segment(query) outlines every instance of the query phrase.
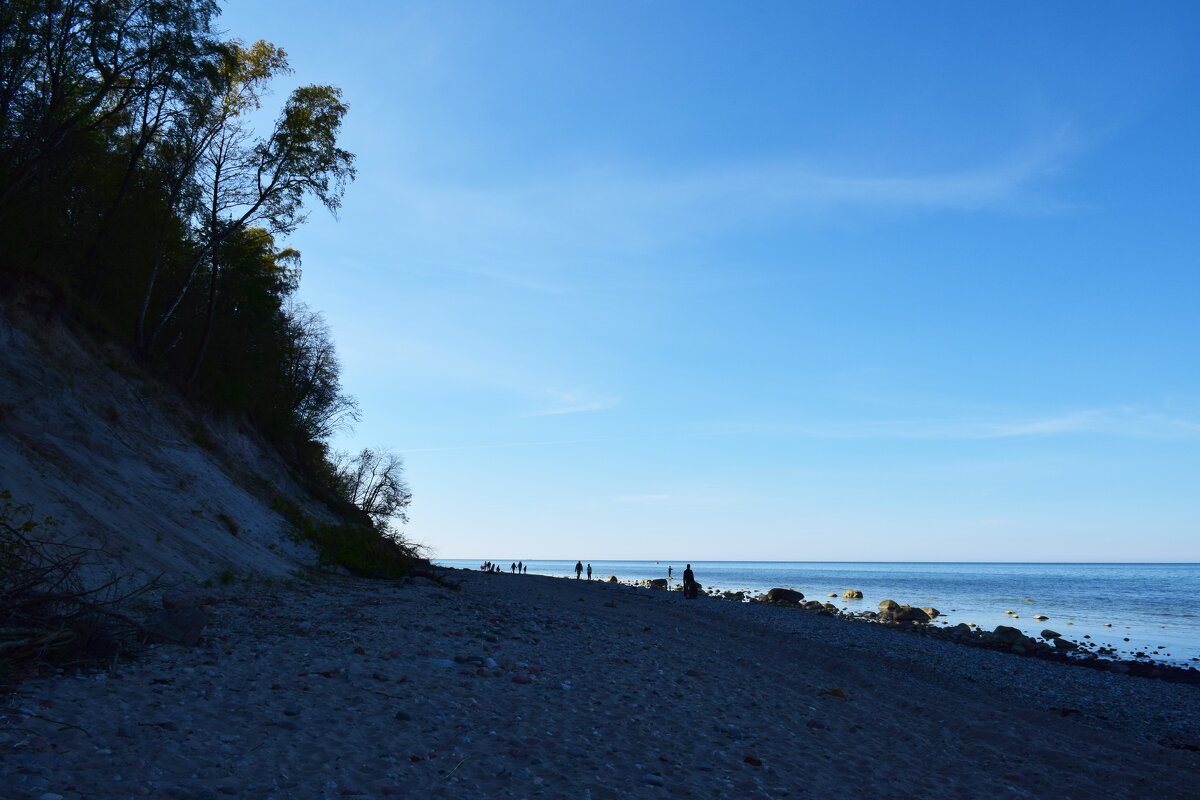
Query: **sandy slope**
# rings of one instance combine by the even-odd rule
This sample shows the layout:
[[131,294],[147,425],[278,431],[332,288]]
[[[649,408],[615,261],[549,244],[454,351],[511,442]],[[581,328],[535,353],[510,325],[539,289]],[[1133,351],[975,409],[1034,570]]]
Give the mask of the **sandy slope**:
[[428,583],[380,584],[348,581],[323,588],[243,588],[220,603],[206,644],[190,649],[164,645],[108,674],[32,679],[11,696],[0,736],[0,797],[25,797],[512,797],[962,797],[1195,797],[1200,780],[1200,753],[1180,748],[1200,745],[1197,688],[1034,661],[781,609],[709,600],[685,601],[676,593],[541,577],[458,573],[464,588],[452,593]]
[[140,370],[119,348],[97,345],[50,314],[38,314],[36,298],[7,298],[0,306],[0,487],[11,491],[16,502],[34,506],[37,517],[52,516],[61,523],[61,531],[103,551],[95,560],[125,574],[214,577],[225,570],[282,576],[315,559],[309,547],[296,545],[286,536],[287,522],[269,506],[274,496],[285,497],[316,518],[328,518],[328,511],[313,501],[294,483],[281,459],[248,430],[204,417]]

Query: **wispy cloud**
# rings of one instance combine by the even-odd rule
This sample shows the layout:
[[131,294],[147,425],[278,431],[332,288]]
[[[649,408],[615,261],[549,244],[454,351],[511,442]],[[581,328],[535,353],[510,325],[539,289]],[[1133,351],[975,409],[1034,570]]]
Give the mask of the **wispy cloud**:
[[637,494],[635,495],[624,495],[616,498],[616,502],[621,504],[644,505],[650,505],[666,503],[672,500],[672,495],[668,494]]
[[1047,198],[1045,183],[1074,159],[1079,149],[1065,126],[990,162],[942,170],[917,170],[899,165],[890,170],[851,169],[803,157],[704,165],[673,171],[643,168],[633,163],[591,164],[545,177],[469,185],[418,180],[395,187],[388,210],[389,220],[404,226],[403,237],[410,247],[405,265],[452,270],[538,292],[561,291],[560,268],[585,263],[612,264],[622,258],[745,227],[837,218],[838,211],[859,215],[872,211],[999,211],[1025,214],[1062,212],[1068,205]]
[[[653,436],[625,436],[516,441],[399,448],[404,453],[562,446],[613,442],[660,441],[747,436],[789,436],[801,438],[837,440],[913,440],[976,441],[1045,438],[1074,435],[1090,435],[1168,441],[1200,439],[1200,421],[1120,407],[1067,412],[1059,415],[957,419],[874,420],[796,423],[768,422],[715,424],[700,430],[663,431]],[[615,501],[622,503],[659,503],[679,500],[676,494],[649,493],[618,496]]]
[[1115,437],[1170,440],[1200,438],[1200,421],[1123,407],[1071,411],[1054,415],[981,418],[842,421],[827,423],[776,424],[772,423],[740,425],[722,429],[722,433],[766,433],[828,439],[988,440],[1047,437],[1086,434]]
[[533,417],[554,416],[601,411],[613,408],[621,402],[621,397],[605,395],[596,395],[583,391],[570,391],[566,392],[558,392],[547,405],[524,416]]

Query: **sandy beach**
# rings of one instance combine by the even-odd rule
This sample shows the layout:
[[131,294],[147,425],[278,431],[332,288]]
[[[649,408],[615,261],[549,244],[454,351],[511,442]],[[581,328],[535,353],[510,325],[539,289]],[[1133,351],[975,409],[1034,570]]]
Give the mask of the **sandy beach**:
[[159,644],[107,670],[27,678],[5,695],[0,726],[0,798],[288,798],[361,797],[548,798],[696,797],[1037,798],[1195,797],[1200,776],[1200,688],[1043,662],[761,604],[741,604],[593,581],[449,571],[457,592],[423,579],[393,583],[338,579],[319,584],[247,584],[222,590],[208,599],[211,621],[197,646]]

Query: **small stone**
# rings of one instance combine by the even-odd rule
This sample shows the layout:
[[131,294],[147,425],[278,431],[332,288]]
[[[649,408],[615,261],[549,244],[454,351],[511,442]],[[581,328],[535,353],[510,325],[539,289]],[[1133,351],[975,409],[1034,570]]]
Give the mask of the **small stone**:
[[394,719],[401,721],[411,721],[411,715],[404,710],[400,710],[394,715]]
[[665,779],[660,775],[650,773],[644,776],[644,782],[651,785],[658,786],[665,786]]
[[517,674],[512,677],[512,682],[516,684],[527,685],[533,683],[532,679],[529,675],[523,674]]

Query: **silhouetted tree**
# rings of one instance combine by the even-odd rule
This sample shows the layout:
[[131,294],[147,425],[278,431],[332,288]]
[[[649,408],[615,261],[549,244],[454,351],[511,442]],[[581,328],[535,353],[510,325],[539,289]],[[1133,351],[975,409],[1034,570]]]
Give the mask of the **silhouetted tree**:
[[340,391],[340,365],[329,330],[321,314],[312,311],[302,304],[295,304],[287,310],[289,346],[283,364],[288,404],[294,411],[296,424],[301,434],[311,440],[324,440],[337,431],[343,429],[361,417],[356,401]]
[[413,497],[403,477],[403,460],[398,454],[385,450],[373,450],[365,448],[359,453],[351,457],[344,453],[337,453],[334,458],[344,497],[368,515],[379,531],[389,531],[391,521],[395,520],[405,524],[408,520],[407,509]]

